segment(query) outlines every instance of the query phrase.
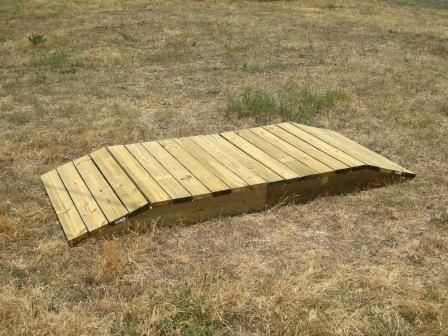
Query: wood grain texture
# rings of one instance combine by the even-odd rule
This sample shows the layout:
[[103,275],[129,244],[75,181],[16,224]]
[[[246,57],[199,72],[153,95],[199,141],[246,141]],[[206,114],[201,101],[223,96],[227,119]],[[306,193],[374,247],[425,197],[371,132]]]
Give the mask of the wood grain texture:
[[85,224],[89,232],[92,232],[108,224],[108,222],[97,203],[72,162],[70,162],[57,168],[57,170],[66,189]]
[[232,192],[238,192],[244,190],[249,189],[249,185],[243,180],[234,173],[227,167],[220,162],[198,145],[190,138],[180,138],[174,140],[180,144],[183,149],[189,153],[212,172],[226,184],[230,187]]
[[284,164],[277,160],[267,153],[240,136],[234,132],[225,132],[220,135],[244,152],[251,157],[256,160],[261,164],[265,166],[284,179],[284,180],[295,179],[302,177],[304,175],[301,175]]
[[331,145],[304,131],[298,128],[294,125],[290,123],[284,123],[277,125],[280,127],[289,132],[298,138],[319,149],[329,155],[342,162],[351,168],[356,167],[364,166],[365,164],[357,159],[351,156]]
[[146,198],[152,206],[163,206],[172,203],[172,199],[150,174],[145,169],[134,157],[125,146],[120,145],[118,146],[110,146],[108,149],[121,167],[127,174]]
[[258,148],[294,171],[300,176],[306,176],[313,175],[317,174],[317,172],[288,154],[275,145],[276,143],[272,141],[269,141],[259,136],[250,130],[246,129],[244,130],[236,131],[237,134]]
[[91,157],[99,169],[121,201],[130,213],[148,204],[148,203],[144,197],[130,178],[126,174],[106,148],[103,148],[90,154]]
[[248,129],[252,132],[289,155],[305,165],[314,171],[318,173],[327,173],[335,171],[327,165],[316,159],[312,156],[297,148],[289,143],[278,136],[261,127]]
[[68,193],[68,192],[56,170],[53,170],[41,176],[44,186],[57,216],[69,243],[73,243],[81,239],[87,235],[88,231],[80,215]]
[[205,186],[213,193],[216,194],[224,193],[231,190],[229,186],[227,185],[212,172],[179,145],[176,141],[171,139],[159,141],[159,142],[163,148],[167,151]]
[[294,123],[295,126],[313,135],[337,148],[346,153],[369,165],[400,172],[404,172],[415,175],[413,172],[403,167],[359,144],[345,137],[339,133],[329,130],[297,124]]
[[238,162],[240,167],[244,166],[250,169],[255,175],[259,176],[269,183],[273,183],[284,180],[283,178],[257,160],[253,158],[242,150],[221,136],[217,134],[205,136],[209,142],[217,147],[221,148],[222,153],[225,155],[234,157]]
[[128,212],[107,182],[92,160],[88,155],[73,161],[76,168],[105,216],[110,223],[115,221],[127,215]]
[[204,198],[212,196],[212,192],[203,184],[187,169],[175,158],[167,151],[157,142],[147,142],[142,144],[153,157],[157,159],[170,173],[173,176],[182,184],[185,189],[189,191],[193,198],[193,199],[197,199]]
[[233,154],[226,149],[221,147],[208,136],[196,136],[191,138],[194,142],[216,159],[224,165],[243,180],[249,185],[253,188],[264,186],[268,182],[260,176],[249,167],[241,164]]
[[191,199],[191,195],[181,184],[176,178],[172,176],[168,170],[161,164],[144,148],[142,144],[132,144],[125,147],[132,153],[135,158],[145,169],[157,182],[172,199],[180,201],[187,200]]
[[330,155],[304,141],[276,125],[271,125],[263,127],[263,128],[295,147],[301,151],[309,155],[332,169],[333,171],[338,170],[348,169],[349,166],[336,159]]

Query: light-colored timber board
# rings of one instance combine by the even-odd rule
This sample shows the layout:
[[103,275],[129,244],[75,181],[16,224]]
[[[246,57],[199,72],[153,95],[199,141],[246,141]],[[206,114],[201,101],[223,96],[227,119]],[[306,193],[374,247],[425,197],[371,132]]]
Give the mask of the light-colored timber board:
[[130,213],[131,213],[148,204],[144,197],[133,182],[126,174],[114,158],[106,148],[102,148],[90,154],[93,160],[109,183],[116,194]]
[[174,139],[170,139],[159,141],[160,145],[167,151],[176,159],[190,172],[194,172],[194,174],[202,184],[214,194],[217,195],[226,193],[231,191],[231,188],[228,186],[196,159],[189,153],[178,144]]
[[154,142],[147,142],[143,143],[143,145],[153,157],[157,159],[168,171],[169,173],[179,181],[188,192],[192,195],[193,199],[197,199],[210,197],[212,194],[210,190],[201,183],[195,175],[187,169],[174,157],[165,149],[157,142],[153,141]]
[[88,236],[107,231],[115,232],[117,227],[133,226],[121,223],[144,219],[165,221],[180,220],[190,222],[198,221],[223,214],[236,214],[248,211],[255,211],[274,204],[283,197],[305,201],[318,194],[344,192],[360,187],[396,181],[399,176],[413,178],[415,174],[384,157],[333,131],[292,123],[279,124],[214,134],[123,145],[109,146],[67,163],[41,176],[45,188],[69,243],[74,243]]

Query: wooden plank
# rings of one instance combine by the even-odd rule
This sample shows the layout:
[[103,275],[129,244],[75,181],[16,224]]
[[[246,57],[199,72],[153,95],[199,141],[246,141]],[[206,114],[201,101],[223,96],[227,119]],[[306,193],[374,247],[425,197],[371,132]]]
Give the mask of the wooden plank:
[[223,150],[226,155],[233,155],[238,162],[240,166],[245,165],[255,173],[269,183],[273,183],[285,180],[281,176],[277,174],[267,167],[247,154],[236,146],[221,136],[217,134],[213,134],[211,135],[205,136],[210,139],[212,143],[217,144]]
[[231,188],[232,192],[237,192],[249,189],[249,185],[245,181],[239,177],[229,169],[222,164],[220,162],[198,145],[190,138],[178,138],[174,140],[179,143],[184,150],[185,150],[198,160],[200,163],[206,167]]
[[127,222],[133,229],[145,228],[153,226],[155,222],[164,224],[168,223],[173,224],[180,223],[184,223],[192,224],[209,219],[223,216],[234,215],[262,210],[266,208],[267,191],[266,186],[252,190],[248,189],[241,192],[221,195],[217,197],[202,199],[191,202],[185,202],[151,209],[134,217]]
[[343,152],[339,150],[333,146],[298,128],[294,125],[290,123],[283,123],[277,125],[302,140],[315,147],[328,154],[352,168],[356,167],[365,166],[364,163]]
[[97,203],[72,162],[70,162],[57,168],[58,173],[82,219],[89,232],[92,232],[108,224],[108,222]]
[[306,126],[293,123],[293,125],[302,130],[339,149],[348,154],[369,165],[375,165],[375,162],[367,157],[359,154],[356,149],[350,150],[350,147],[344,146],[348,148],[342,148],[340,140],[335,136],[333,136],[325,132],[320,132],[320,129],[313,127]]
[[185,189],[189,191],[193,198],[193,199],[197,199],[206,198],[212,196],[211,191],[206,187],[189,171],[157,142],[147,142],[142,144],[154,158],[155,158],[183,185]]
[[258,148],[285,165],[296,172],[301,176],[305,176],[316,175],[317,172],[288,154],[283,151],[270,142],[266,140],[247,129],[236,131],[237,134]]
[[73,161],[76,168],[105,216],[109,222],[113,222],[127,215],[127,209],[123,206],[121,202],[98,169],[89,156],[85,156]]
[[298,203],[305,202],[321,195],[332,195],[356,191],[361,189],[378,187],[384,185],[399,182],[399,176],[366,169],[360,169],[362,170],[350,171],[345,174],[333,174],[318,180],[308,180],[282,185],[275,185],[268,188],[267,199],[268,206],[279,204],[280,202],[291,201]]
[[89,233],[83,221],[56,170],[53,170],[41,176],[44,186],[67,239],[71,243],[83,238]]
[[133,144],[129,145],[126,145],[126,147],[132,154],[135,158],[164,190],[171,198],[175,202],[180,202],[185,201],[193,199],[192,198],[191,194],[181,185],[177,179],[170,174],[143,146],[142,144]]
[[190,154],[181,147],[175,140],[171,139],[166,140],[158,141],[161,146],[166,150],[190,172],[204,185],[214,194],[222,194],[226,192],[230,192],[231,188],[227,185],[210,171]]
[[150,174],[145,169],[135,158],[126,147],[120,145],[116,146],[110,146],[108,149],[122,168],[134,182],[139,189],[153,207],[165,205],[172,203],[172,199]]
[[336,132],[329,130],[297,124],[294,123],[295,126],[317,137],[326,142],[331,144],[341,150],[363,162],[369,165],[396,171],[400,171],[412,174],[414,173],[401,166],[361,145]]
[[126,174],[105,147],[98,150],[90,154],[91,157],[99,169],[121,201],[130,213],[147,205],[148,203],[136,186]]
[[264,139],[274,146],[278,147],[281,150],[312,169],[318,173],[323,174],[333,172],[333,169],[311,156],[287,142],[282,139],[276,135],[261,127],[256,127],[249,130],[254,133],[260,137]]
[[267,181],[260,176],[251,169],[251,167],[243,165],[241,163],[236,157],[236,155],[233,155],[233,151],[226,148],[222,148],[216,141],[213,141],[210,136],[196,136],[191,138],[194,142],[229,169],[235,174],[245,181],[252,188],[258,188],[262,187],[266,185]]
[[303,176],[288,167],[260,149],[234,132],[225,132],[220,135],[251,157],[258,161],[286,180],[298,179]]
[[[162,140],[140,144],[104,148],[60,167],[42,176],[42,180],[68,240],[72,243],[87,235],[98,237],[130,228],[140,228],[140,219],[151,226],[155,222],[185,222],[192,223],[223,215],[236,214],[264,209],[284,200],[305,201],[323,194],[334,194],[396,182],[416,175],[402,167],[335,132],[292,123],[282,124],[188,138]],[[316,178],[305,179],[304,176],[320,176]],[[357,167],[370,169],[350,169]],[[194,198],[194,202],[186,202]]]
[[311,156],[317,160],[328,166],[334,170],[339,170],[348,169],[349,166],[322,151],[302,140],[281,128],[276,125],[271,125],[263,127],[263,128],[302,151]]

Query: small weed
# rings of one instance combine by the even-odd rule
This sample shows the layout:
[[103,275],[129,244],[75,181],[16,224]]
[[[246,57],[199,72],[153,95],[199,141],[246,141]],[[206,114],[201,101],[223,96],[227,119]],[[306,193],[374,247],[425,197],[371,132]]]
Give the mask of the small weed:
[[25,276],[25,274],[24,270],[17,267],[12,267],[10,270],[10,274],[14,279],[18,280],[22,280]]
[[322,93],[307,88],[289,87],[274,94],[259,90],[246,89],[242,94],[229,100],[227,106],[228,112],[235,115],[239,118],[247,117],[251,117],[260,122],[268,122],[274,120],[280,119],[299,122],[307,124],[312,123],[315,113],[323,109],[334,105],[337,99],[343,96],[339,91],[326,91]]
[[59,50],[46,54],[34,55],[31,60],[30,65],[37,68],[40,67],[58,68],[69,67],[76,67],[82,65],[82,60],[75,58],[65,51]]
[[11,267],[10,272],[11,277],[13,278],[15,283],[18,288],[21,288],[24,284],[26,276],[25,270],[22,269],[17,267]]
[[35,46],[39,45],[45,42],[46,41],[46,37],[43,35],[39,33],[32,33],[32,34],[28,36],[28,40],[31,41],[29,42]]

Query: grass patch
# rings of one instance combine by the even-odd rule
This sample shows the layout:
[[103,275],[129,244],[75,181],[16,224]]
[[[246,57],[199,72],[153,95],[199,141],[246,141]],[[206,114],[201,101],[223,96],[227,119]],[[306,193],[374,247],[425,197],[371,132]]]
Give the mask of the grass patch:
[[8,36],[4,34],[0,33],[0,43],[6,42],[8,40]]
[[38,33],[33,33],[28,36],[29,43],[30,42],[32,45],[36,45],[35,46],[43,43],[46,41],[46,37],[42,34]]
[[172,334],[177,330],[182,329],[185,335],[212,335],[213,329],[213,323],[207,320],[208,313],[204,304],[205,298],[200,295],[198,296],[194,293],[190,284],[185,283],[175,290],[159,298],[158,299],[169,303],[169,307],[175,307],[175,310],[167,314],[160,322],[159,328],[164,335]]
[[432,7],[440,9],[444,9],[448,8],[448,4],[446,0],[385,0],[385,1],[393,4],[404,5],[413,6]]
[[272,69],[279,70],[286,70],[288,66],[287,64],[280,60],[279,60],[272,63],[271,63],[269,67]]
[[10,270],[10,275],[14,280],[15,285],[19,288],[23,288],[22,287],[24,284],[26,276],[25,270],[22,269],[17,267],[12,267]]
[[239,118],[249,117],[254,119],[259,122],[269,122],[280,119],[285,120],[294,121],[306,124],[312,124],[316,113],[335,104],[337,100],[345,96],[339,91],[329,91],[319,92],[309,88],[297,87],[289,87],[272,94],[262,90],[247,89],[241,94],[235,97],[230,98],[227,104],[227,110],[229,114],[235,115]]
[[32,117],[30,113],[24,112],[18,112],[10,113],[3,112],[1,113],[0,114],[0,120],[4,120],[15,125],[23,125],[28,123],[32,121]]
[[246,43],[232,43],[234,44],[225,43],[224,45],[224,49],[229,52],[243,52],[248,50],[249,49],[249,45]]
[[135,336],[139,335],[137,331],[135,329],[135,325],[129,322],[121,323],[114,321],[109,330],[110,334],[110,335],[119,336]]
[[240,68],[243,72],[252,73],[259,73],[263,71],[263,69],[262,65],[257,64],[253,64],[243,63]]
[[211,325],[205,324],[207,325],[202,325],[197,323],[193,323],[188,325],[187,325],[184,330],[184,334],[187,336],[212,336],[213,334],[213,328]]
[[160,63],[173,63],[181,61],[185,59],[186,59],[186,55],[184,52],[172,51],[161,51],[156,53],[149,56],[149,60],[153,62]]
[[5,18],[9,18],[17,16],[23,15],[24,11],[24,5],[22,0],[1,0],[0,3],[0,17]]
[[61,50],[57,50],[49,53],[43,54],[35,54],[32,58],[30,64],[31,66],[36,68],[45,67],[51,68],[76,67],[80,66],[84,63],[81,60],[77,58],[65,51]]
[[[369,2],[323,0],[266,2],[156,1],[74,1],[0,0],[0,127],[0,169],[2,180],[0,191],[0,327],[6,335],[229,335],[442,335],[448,324],[448,214],[448,171],[446,125],[448,121],[446,11],[432,7],[391,5],[393,0]],[[265,118],[279,120],[290,111],[301,114],[309,95],[288,93],[302,90],[324,96],[327,89],[340,88],[354,101],[349,103],[338,96],[330,103],[314,106],[310,118],[359,142],[420,174],[414,181],[341,197],[323,197],[303,205],[293,204],[254,214],[222,218],[198,225],[160,226],[154,233],[121,235],[111,240],[120,244],[116,247],[93,241],[70,248],[38,176],[62,164],[107,145],[124,144],[198,134],[208,134],[265,124],[226,110],[227,97],[240,100],[246,86],[260,93],[273,108]],[[34,47],[26,37],[33,32],[45,35],[48,40]],[[322,9],[325,3],[343,4],[343,9]],[[79,67],[65,66],[79,59],[85,64]],[[50,51],[63,50],[57,62]],[[300,83],[303,87],[289,88],[283,83]],[[30,66],[34,54],[36,68]]]

